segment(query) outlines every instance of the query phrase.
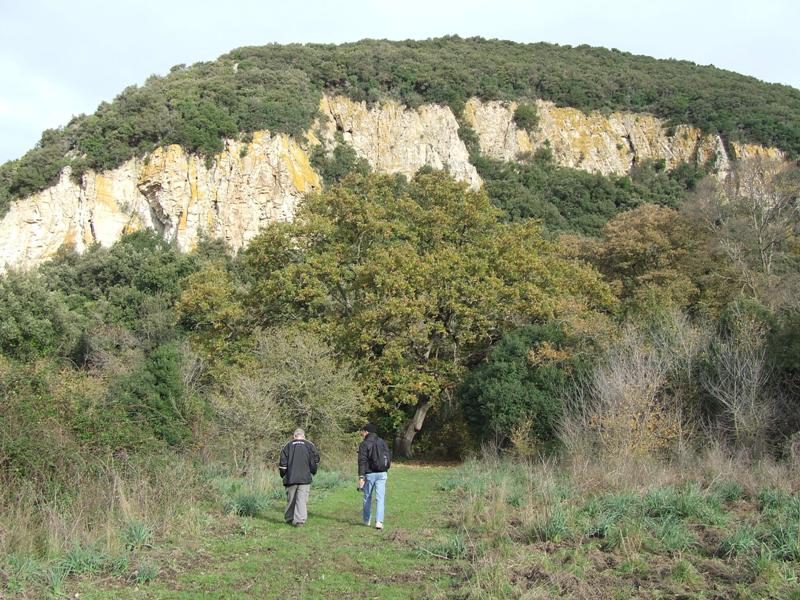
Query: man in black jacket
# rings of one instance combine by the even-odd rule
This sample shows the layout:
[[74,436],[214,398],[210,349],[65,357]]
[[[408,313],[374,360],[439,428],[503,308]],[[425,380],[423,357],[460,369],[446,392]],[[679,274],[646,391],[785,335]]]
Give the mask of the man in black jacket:
[[307,519],[307,504],[313,475],[316,474],[320,458],[318,451],[310,441],[306,440],[304,430],[299,428],[294,431],[293,438],[282,449],[280,454],[279,469],[287,495],[287,506],[285,512],[285,521],[296,526],[303,526]]
[[386,468],[371,463],[370,458],[373,454],[373,446],[378,445],[386,449],[385,441],[377,436],[375,427],[372,423],[368,423],[360,430],[363,439],[358,448],[358,471],[359,477],[358,488],[364,492],[363,505],[363,522],[365,526],[370,526],[372,499],[374,495],[376,501],[375,524],[375,529],[383,529],[385,488],[387,479]]

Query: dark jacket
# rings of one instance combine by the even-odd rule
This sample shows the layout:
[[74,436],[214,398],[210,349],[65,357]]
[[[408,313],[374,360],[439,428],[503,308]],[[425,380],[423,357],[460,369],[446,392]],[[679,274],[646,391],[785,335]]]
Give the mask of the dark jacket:
[[369,458],[373,445],[378,442],[379,437],[373,433],[369,433],[359,445],[358,450],[358,473],[360,477],[373,472],[369,464]]
[[310,441],[302,439],[292,439],[281,449],[279,464],[279,472],[282,477],[284,486],[304,484],[311,484],[313,475],[317,472],[320,457],[318,451]]

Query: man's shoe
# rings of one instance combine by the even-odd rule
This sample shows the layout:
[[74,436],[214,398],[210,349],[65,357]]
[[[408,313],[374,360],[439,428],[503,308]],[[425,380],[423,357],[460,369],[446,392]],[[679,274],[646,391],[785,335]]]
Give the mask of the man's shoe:
[[298,523],[294,523],[292,524],[296,527],[299,527],[304,526],[305,523],[299,522]]
[[379,530],[383,529],[383,526],[382,522],[376,522],[375,528]]
[[370,521],[363,521],[363,525],[368,526],[370,526]]

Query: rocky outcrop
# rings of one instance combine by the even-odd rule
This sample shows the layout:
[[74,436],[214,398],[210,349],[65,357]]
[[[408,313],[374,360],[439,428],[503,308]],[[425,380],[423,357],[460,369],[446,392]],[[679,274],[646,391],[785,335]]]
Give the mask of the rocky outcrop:
[[473,99],[466,104],[465,119],[477,132],[482,153],[499,160],[515,161],[520,154],[534,151],[546,145],[550,147],[556,162],[560,165],[608,175],[629,173],[633,165],[644,160],[664,160],[667,168],[672,168],[683,162],[705,163],[711,160],[719,172],[728,171],[731,158],[745,158],[757,155],[778,160],[784,159],[782,153],[775,149],[751,145],[732,144],[735,157],[730,157],[719,136],[704,134],[697,128],[685,125],[667,129],[661,120],[650,115],[629,113],[612,113],[607,116],[598,112],[586,114],[576,109],[556,107],[552,102],[536,101],[539,122],[536,130],[530,133],[517,127],[512,119],[518,103],[486,102]]
[[[339,143],[347,143],[378,172],[399,173],[412,177],[423,165],[445,170],[474,189],[482,184],[458,133],[459,125],[450,108],[428,104],[414,109],[389,101],[371,106],[337,96],[323,97],[320,108],[321,118],[303,140],[256,131],[249,142],[227,141],[225,150],[207,164],[203,158],[189,154],[178,146],[161,147],[143,159],[134,159],[109,172],[85,174],[79,183],[72,182],[68,168],[54,187],[14,203],[0,223],[0,272],[10,267],[29,268],[53,256],[62,245],[73,245],[79,252],[94,243],[110,245],[127,231],[151,227],[185,251],[194,247],[202,235],[224,239],[235,251],[247,244],[267,222],[292,219],[302,195],[321,188],[320,178],[310,165],[310,148],[322,143],[329,152]],[[481,152],[500,160],[516,160],[519,155],[549,145],[558,164],[605,174],[626,174],[637,161],[662,158],[669,168],[687,160],[704,163],[710,159],[724,172],[733,158],[783,158],[779,151],[752,145],[732,145],[732,158],[720,139],[685,125],[669,130],[655,117],[632,113],[590,114],[537,101],[539,124],[533,133],[517,128],[512,118],[517,104],[472,100],[467,103],[464,118],[478,134]]]
[[310,165],[307,154],[296,141],[285,135],[271,135],[267,132],[255,132],[251,143],[229,142],[209,168],[201,157],[189,155],[177,145],[160,148],[144,159],[133,159],[114,170],[102,173],[87,172],[80,183],[72,182],[68,168],[63,172],[57,185],[12,205],[9,212],[0,223],[0,271],[10,267],[30,267],[52,257],[62,245],[73,245],[79,252],[92,244],[111,245],[125,233],[145,227],[155,229],[183,250],[192,249],[202,235],[223,239],[235,250],[242,248],[267,222],[292,219],[297,202],[305,193],[320,189],[320,179]]
[[143,164],[138,174],[137,189],[145,197],[153,215],[154,226],[169,240],[175,240],[180,249],[193,249],[201,235],[222,239],[236,251],[248,243],[266,223],[276,221],[291,220],[298,202],[305,193],[319,190],[321,186],[319,176],[311,167],[308,156],[296,141],[285,135],[271,135],[267,132],[255,132],[251,143],[228,141],[225,151],[216,156],[210,168],[201,157],[186,154],[181,147],[175,145],[156,150]]
[[369,108],[365,102],[354,102],[342,96],[323,97],[321,105],[322,117],[319,132],[329,150],[336,146],[338,132],[344,142],[350,145],[360,157],[366,159],[374,170],[384,173],[399,173],[411,178],[421,167],[429,166],[435,169],[446,169],[458,180],[467,182],[474,190],[481,186],[481,180],[474,166],[470,164],[467,148],[458,135],[459,126],[451,110],[447,107],[436,105],[424,105],[415,110],[390,101]]

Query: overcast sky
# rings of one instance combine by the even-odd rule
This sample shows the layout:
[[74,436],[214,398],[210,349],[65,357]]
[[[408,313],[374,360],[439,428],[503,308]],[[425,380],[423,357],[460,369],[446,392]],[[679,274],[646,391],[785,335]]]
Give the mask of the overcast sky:
[[0,0],[0,163],[21,156],[37,142],[43,129],[65,124],[74,114],[93,112],[101,101],[113,99],[125,86],[142,83],[151,74],[166,74],[174,64],[211,60],[236,47],[277,42],[347,42],[365,38],[420,39],[452,34],[519,41],[602,46],[662,58],[677,58],[728,69],[765,80],[800,88],[800,34],[800,0],[669,0],[462,0],[454,1],[418,0],[384,1],[350,0],[234,0],[210,2],[195,0]]

